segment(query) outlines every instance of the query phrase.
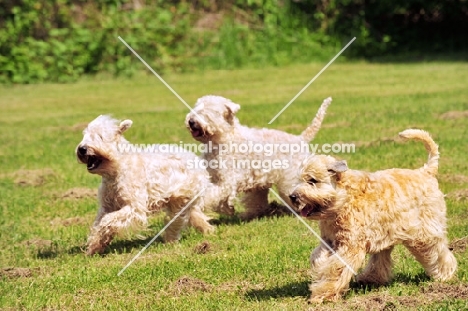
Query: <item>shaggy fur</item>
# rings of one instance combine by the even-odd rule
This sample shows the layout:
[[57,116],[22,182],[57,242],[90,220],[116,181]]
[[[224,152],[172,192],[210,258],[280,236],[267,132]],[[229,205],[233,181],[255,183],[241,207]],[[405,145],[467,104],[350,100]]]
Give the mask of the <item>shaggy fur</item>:
[[[315,118],[310,126],[305,129],[301,135],[293,135],[278,130],[249,128],[240,124],[236,114],[241,109],[239,105],[223,97],[210,95],[199,98],[194,108],[186,117],[185,123],[194,138],[212,149],[203,153],[203,158],[208,161],[225,161],[226,167],[208,168],[213,183],[219,186],[219,196],[222,200],[217,211],[229,214],[234,214],[234,201],[238,193],[245,193],[242,200],[246,210],[243,219],[250,219],[262,216],[268,211],[268,191],[275,183],[281,196],[285,201],[289,203],[288,192],[299,164],[305,156],[303,153],[292,154],[286,151],[278,151],[271,155],[265,152],[233,152],[229,151],[224,155],[220,151],[221,145],[232,144],[240,145],[249,143],[265,145],[270,144],[298,144],[302,142],[308,143],[314,138],[319,129],[327,108],[331,102],[331,97],[324,100]],[[268,164],[274,161],[281,162],[280,166],[270,170],[258,166],[254,167],[255,163]],[[243,166],[238,164],[245,160],[252,165]]]
[[370,173],[348,169],[346,161],[338,161],[332,157],[320,155],[312,156],[304,162],[301,172],[300,181],[290,197],[303,217],[318,220],[323,240],[337,252],[334,256],[325,245],[321,244],[312,253],[310,258],[314,279],[310,287],[312,293],[310,301],[319,303],[325,300],[338,300],[348,287],[353,274],[336,256],[340,256],[357,272],[363,264],[367,253],[371,254],[368,265],[357,277],[357,281],[362,283],[385,284],[391,279],[392,260],[391,253],[395,244],[404,244],[422,265],[429,276],[439,280],[449,280],[454,274],[457,267],[457,261],[447,246],[446,207],[443,194],[439,189],[436,177],[439,157],[438,147],[426,131],[410,129],[400,133],[401,138],[422,141],[429,154],[429,162],[419,169],[391,169]]
[[[83,133],[83,139],[76,148],[76,154],[79,162],[87,165],[88,172],[102,176],[102,181],[99,189],[98,196],[100,207],[89,236],[87,246],[87,254],[101,253],[111,241],[114,236],[136,231],[145,228],[147,224],[147,217],[152,213],[165,209],[167,214],[166,221],[172,219],[198,193],[209,186],[209,174],[204,170],[191,170],[187,168],[187,161],[196,159],[196,155],[190,152],[170,153],[138,153],[122,152],[118,148],[119,144],[124,145],[129,143],[122,135],[132,124],[131,119],[120,122],[102,114],[89,124]],[[181,230],[189,223],[203,233],[213,232],[214,228],[208,223],[209,218],[202,213],[203,202],[203,192],[181,216],[176,219],[167,229],[164,237],[165,241],[177,241],[180,237]]]

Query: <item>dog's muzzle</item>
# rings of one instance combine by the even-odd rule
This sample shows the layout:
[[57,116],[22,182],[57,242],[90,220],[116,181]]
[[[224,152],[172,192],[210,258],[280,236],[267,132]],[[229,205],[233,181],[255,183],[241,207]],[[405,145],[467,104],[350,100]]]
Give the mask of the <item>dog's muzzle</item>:
[[188,122],[189,127],[192,135],[194,137],[199,137],[204,135],[204,133],[202,129],[196,121],[192,118],[190,118]]
[[80,161],[81,162],[88,165],[87,166],[88,171],[91,171],[99,167],[103,160],[99,157],[94,155],[88,155],[88,149],[86,146],[82,145],[83,146],[78,146],[77,151],[77,156]]
[[88,171],[91,171],[98,168],[102,162],[102,161],[99,157],[95,156],[88,156],[87,167]]
[[306,218],[318,213],[320,213],[322,208],[321,205],[317,204],[307,204],[305,205],[301,204],[301,201],[298,194],[292,193],[292,194],[288,196],[292,203],[295,207],[299,208],[299,212],[301,216]]
[[321,206],[318,204],[306,204],[300,211],[300,215],[307,218],[313,215],[321,212]]
[[87,148],[86,146],[79,146],[77,150],[78,154],[78,156],[82,156],[82,157],[86,156]]

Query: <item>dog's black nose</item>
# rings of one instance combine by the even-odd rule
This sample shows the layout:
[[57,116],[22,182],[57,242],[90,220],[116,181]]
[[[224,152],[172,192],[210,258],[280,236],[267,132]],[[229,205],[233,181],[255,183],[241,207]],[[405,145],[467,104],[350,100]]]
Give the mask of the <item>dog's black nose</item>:
[[292,193],[289,197],[292,203],[296,203],[298,198],[297,195],[293,194]]
[[87,147],[85,146],[80,146],[79,145],[78,150],[79,155],[83,155],[82,156],[86,155],[87,149]]
[[193,127],[196,123],[193,119],[189,119],[188,123],[190,127]]

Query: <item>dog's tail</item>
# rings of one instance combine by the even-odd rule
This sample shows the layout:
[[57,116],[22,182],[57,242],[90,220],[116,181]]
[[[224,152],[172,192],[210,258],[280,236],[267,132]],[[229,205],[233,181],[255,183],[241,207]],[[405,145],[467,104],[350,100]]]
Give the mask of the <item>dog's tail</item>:
[[411,139],[423,142],[425,147],[429,154],[428,158],[428,162],[424,165],[424,169],[429,173],[434,176],[437,174],[438,168],[438,160],[440,156],[438,149],[438,145],[434,142],[429,133],[425,131],[416,129],[408,129],[398,134],[399,136],[405,140]]
[[301,136],[304,141],[308,142],[312,141],[318,132],[321,126],[321,124],[325,116],[327,108],[331,103],[333,98],[329,97],[324,100],[311,124],[301,133]]

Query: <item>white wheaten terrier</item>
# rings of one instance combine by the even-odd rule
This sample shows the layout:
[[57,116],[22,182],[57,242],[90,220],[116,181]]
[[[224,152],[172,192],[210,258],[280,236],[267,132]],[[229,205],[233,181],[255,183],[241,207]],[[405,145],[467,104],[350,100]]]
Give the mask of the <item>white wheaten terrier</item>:
[[391,253],[395,244],[403,244],[422,265],[429,276],[442,281],[450,279],[456,271],[457,263],[447,244],[446,207],[443,194],[439,189],[436,177],[439,157],[438,147],[426,131],[409,129],[400,133],[400,138],[422,141],[429,154],[429,160],[423,167],[415,170],[405,169],[391,169],[370,173],[348,169],[346,162],[337,160],[330,156],[318,155],[309,157],[303,164],[300,175],[300,180],[290,197],[302,216],[311,219],[319,220],[322,242],[312,253],[310,259],[314,277],[310,287],[311,293],[310,301],[319,303],[325,300],[337,300],[346,291],[353,274],[352,270],[357,271],[362,267],[367,253],[371,254],[369,262],[366,267],[357,277],[357,282],[381,285],[390,281],[392,273]]
[[289,202],[288,192],[299,165],[305,156],[309,155],[308,144],[315,136],[319,129],[327,108],[331,102],[331,98],[325,99],[312,123],[299,135],[293,135],[279,130],[250,128],[240,124],[236,114],[241,109],[239,105],[224,97],[208,95],[198,99],[193,109],[186,117],[185,122],[194,139],[201,142],[206,146],[202,156],[213,183],[219,187],[219,195],[221,202],[218,207],[219,212],[230,214],[234,214],[234,200],[239,193],[244,193],[242,202],[246,210],[242,218],[247,219],[263,216],[268,209],[268,196],[269,188],[276,184],[280,195],[285,201]]
[[137,231],[145,228],[147,224],[147,218],[150,214],[164,209],[167,213],[166,222],[174,218],[190,201],[194,200],[190,205],[167,229],[164,236],[165,241],[177,241],[180,237],[181,230],[189,223],[203,233],[213,232],[214,228],[208,223],[209,218],[202,212],[206,197],[203,192],[210,185],[208,173],[204,170],[188,169],[187,161],[195,161],[198,157],[190,152],[141,152],[137,152],[127,149],[123,151],[130,144],[122,135],[132,124],[132,120],[117,121],[108,116],[102,115],[91,122],[83,132],[84,136],[82,141],[77,145],[76,154],[79,162],[87,165],[87,169],[90,173],[100,175],[102,179],[98,194],[100,207],[88,238],[87,249],[87,254],[101,253],[110,242],[114,236]]

